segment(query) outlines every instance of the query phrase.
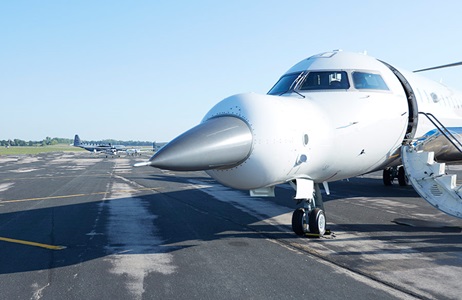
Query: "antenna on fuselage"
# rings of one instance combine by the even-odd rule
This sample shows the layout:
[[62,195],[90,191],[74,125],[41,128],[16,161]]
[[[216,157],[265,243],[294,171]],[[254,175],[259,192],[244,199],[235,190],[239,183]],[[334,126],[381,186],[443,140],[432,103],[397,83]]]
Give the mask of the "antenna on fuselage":
[[445,68],[451,67],[458,66],[462,65],[462,61],[460,62],[459,62],[443,65],[428,68],[416,70],[413,71],[414,73],[426,71]]

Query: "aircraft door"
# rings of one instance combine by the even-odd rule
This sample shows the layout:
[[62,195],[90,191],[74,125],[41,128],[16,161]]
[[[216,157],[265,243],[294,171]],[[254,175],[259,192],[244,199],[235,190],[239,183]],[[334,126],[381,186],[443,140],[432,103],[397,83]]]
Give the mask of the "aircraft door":
[[408,103],[409,112],[408,117],[408,125],[407,130],[405,135],[405,139],[413,139],[415,135],[417,127],[418,121],[418,109],[415,94],[411,86],[405,77],[395,68],[386,62],[380,61],[384,64],[393,72],[400,82],[405,92]]

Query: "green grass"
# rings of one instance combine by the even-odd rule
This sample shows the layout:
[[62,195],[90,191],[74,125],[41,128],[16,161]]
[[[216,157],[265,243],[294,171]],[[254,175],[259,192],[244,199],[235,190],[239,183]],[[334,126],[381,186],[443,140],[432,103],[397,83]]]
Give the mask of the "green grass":
[[65,144],[56,144],[58,145],[46,146],[38,146],[10,147],[8,148],[4,147],[0,147],[0,156],[7,155],[32,155],[41,153],[52,152],[71,152],[84,151],[86,150],[76,147]]

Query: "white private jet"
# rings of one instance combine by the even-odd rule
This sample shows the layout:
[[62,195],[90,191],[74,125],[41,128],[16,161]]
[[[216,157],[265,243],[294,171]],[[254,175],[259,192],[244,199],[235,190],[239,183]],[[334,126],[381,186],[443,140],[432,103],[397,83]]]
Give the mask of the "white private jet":
[[312,56],[300,62],[288,70],[266,95],[251,93],[234,95],[219,102],[206,114],[201,123],[173,140],[151,157],[149,161],[136,166],[147,165],[163,169],[185,171],[205,170],[210,176],[226,186],[249,191],[252,196],[274,196],[275,185],[289,182],[296,192],[294,198],[304,206],[294,211],[292,218],[292,231],[301,236],[307,233],[325,234],[326,221],[319,184],[323,184],[328,194],[328,182],[344,179],[384,169],[384,184],[391,184],[395,173],[401,184],[405,184],[407,178],[420,195],[440,210],[457,217],[462,217],[462,194],[455,184],[455,175],[446,175],[444,162],[462,160],[460,139],[462,131],[462,94],[412,72],[404,71],[367,55],[340,51],[333,51]]

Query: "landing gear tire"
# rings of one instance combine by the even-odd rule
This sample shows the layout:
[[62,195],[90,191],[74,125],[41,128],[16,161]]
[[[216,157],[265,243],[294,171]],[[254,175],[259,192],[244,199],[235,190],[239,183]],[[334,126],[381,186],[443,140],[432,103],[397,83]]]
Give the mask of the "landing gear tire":
[[383,182],[385,186],[391,186],[393,182],[393,175],[392,168],[387,168],[383,170]]
[[325,234],[326,230],[326,220],[324,212],[319,208],[315,208],[309,213],[308,224],[306,216],[307,212],[306,212],[305,208],[299,208],[295,210],[292,216],[292,228],[295,234],[299,236],[304,236],[308,232],[319,235],[321,236]]
[[303,208],[298,208],[293,212],[292,219],[292,226],[293,232],[299,236],[305,236],[303,235],[307,232],[308,226],[307,222],[306,224],[305,209]]
[[315,208],[310,212],[309,219],[309,228],[310,232],[314,234],[318,234],[322,236],[326,231],[326,220],[324,212],[320,209],[319,208]]
[[406,176],[405,171],[403,166],[400,166],[398,169],[398,181],[400,186],[405,186],[409,185],[408,180]]

